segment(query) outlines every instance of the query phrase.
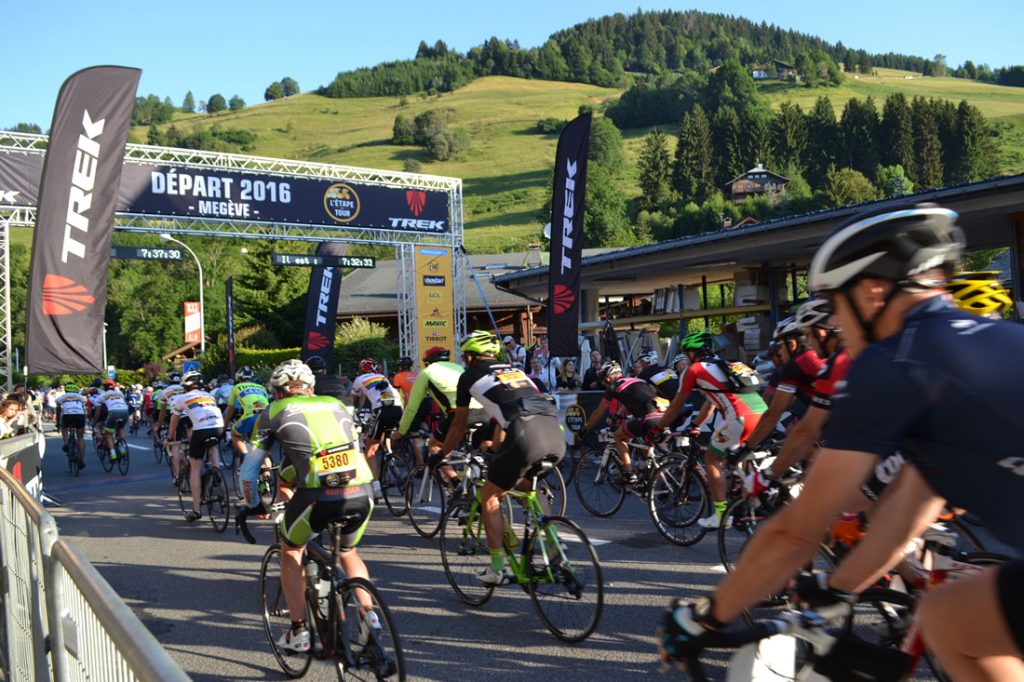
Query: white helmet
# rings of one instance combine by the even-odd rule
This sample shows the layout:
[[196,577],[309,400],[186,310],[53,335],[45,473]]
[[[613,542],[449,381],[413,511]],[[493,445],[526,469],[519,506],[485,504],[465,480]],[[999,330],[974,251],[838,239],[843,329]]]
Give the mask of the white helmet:
[[658,362],[658,352],[652,349],[648,349],[643,351],[639,355],[637,359],[649,365],[654,364]]
[[777,325],[773,334],[773,339],[779,339],[788,336],[800,335],[802,333],[800,328],[797,324],[795,316],[790,316],[781,320]]
[[274,389],[287,389],[288,386],[294,384],[301,384],[308,388],[313,388],[315,385],[315,377],[311,369],[303,361],[296,359],[290,359],[279,364],[272,372],[269,383]]
[[812,328],[818,328],[829,331],[835,331],[836,327],[829,322],[833,312],[831,302],[825,298],[812,298],[801,305],[794,316],[796,324],[801,330],[806,331]]

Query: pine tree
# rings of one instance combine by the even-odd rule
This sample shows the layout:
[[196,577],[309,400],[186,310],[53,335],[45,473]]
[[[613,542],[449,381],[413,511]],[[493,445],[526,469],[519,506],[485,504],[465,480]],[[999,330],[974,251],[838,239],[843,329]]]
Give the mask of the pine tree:
[[701,204],[714,189],[714,172],[710,125],[702,107],[698,103],[684,116],[675,157],[673,172],[673,186],[684,202],[693,201]]
[[772,146],[772,136],[768,116],[756,112],[748,116],[741,116],[741,125],[745,133],[743,141],[743,156],[746,162],[751,165],[757,163],[766,168],[774,166],[774,152]]
[[712,124],[712,141],[714,156],[716,163],[716,171],[715,186],[720,189],[727,183],[745,171],[747,166],[744,162],[742,150],[742,132],[739,118],[734,109],[728,106],[720,106],[715,113]]
[[919,189],[931,189],[942,185],[943,177],[942,151],[937,122],[934,109],[924,97],[914,97],[911,107],[914,136],[914,147],[916,151],[916,161],[911,179]]
[[854,98],[847,101],[840,119],[839,128],[842,150],[842,163],[864,175],[875,173],[879,158],[877,149],[878,127],[878,117],[873,98],[869,96],[863,101]]
[[807,118],[807,129],[808,143],[805,150],[806,179],[813,188],[822,188],[825,184],[828,167],[835,162],[838,130],[834,109],[828,97],[819,97]]
[[183,112],[190,113],[195,113],[195,102],[194,97],[192,91],[188,91],[185,96],[183,102],[181,109]]
[[902,166],[904,170],[914,168],[914,150],[913,127],[910,105],[903,93],[893,93],[886,98],[883,108],[880,126],[881,154],[881,164],[888,166]]
[[985,118],[978,108],[962,99],[957,110],[957,132],[954,157],[955,163],[952,178],[953,182],[973,182],[988,178],[994,174],[994,149]]
[[807,142],[807,134],[805,118],[799,106],[787,101],[781,104],[772,126],[775,163],[779,168],[804,170],[803,155]]
[[671,203],[672,188],[671,184],[672,166],[666,136],[655,128],[646,135],[638,157],[639,183],[641,190],[641,204],[643,209],[651,211],[664,211]]

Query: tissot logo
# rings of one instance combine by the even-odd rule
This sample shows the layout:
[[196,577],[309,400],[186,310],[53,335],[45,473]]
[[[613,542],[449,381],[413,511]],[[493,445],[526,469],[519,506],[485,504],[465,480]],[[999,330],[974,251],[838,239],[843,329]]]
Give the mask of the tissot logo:
[[562,314],[571,308],[575,300],[575,295],[572,289],[561,284],[554,285],[554,295],[553,306],[555,314]]
[[423,282],[424,286],[445,286],[445,276],[425,275],[423,277]]
[[18,191],[0,190],[0,203],[4,203],[15,204],[17,201],[17,196],[21,193]]
[[425,207],[427,195],[424,191],[410,190],[406,190],[406,202],[414,216],[419,217]]
[[315,331],[310,331],[307,337],[306,348],[310,350],[319,350],[324,348],[329,344],[329,339],[322,333]]
[[73,314],[84,310],[95,301],[87,288],[71,279],[58,275],[46,274],[43,282],[42,305],[43,313],[52,316]]

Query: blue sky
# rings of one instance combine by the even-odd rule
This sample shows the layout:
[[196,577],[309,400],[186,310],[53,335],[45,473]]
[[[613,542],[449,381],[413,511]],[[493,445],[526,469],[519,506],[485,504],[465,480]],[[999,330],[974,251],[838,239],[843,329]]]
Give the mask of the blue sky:
[[891,51],[930,57],[943,52],[954,67],[967,59],[997,67],[1024,62],[1019,31],[1024,22],[1024,4],[1005,0],[911,2],[867,0],[839,3],[803,0],[668,3],[627,0],[476,2],[439,0],[435,3],[368,0],[333,2],[246,0],[176,0],[172,2],[39,0],[9,4],[4,11],[5,32],[0,51],[5,70],[3,95],[0,99],[0,129],[25,121],[49,128],[55,98],[63,79],[78,69],[97,64],[116,64],[143,68],[139,94],[169,96],[178,106],[190,89],[198,102],[217,92],[228,98],[238,94],[249,104],[261,103],[267,84],[290,75],[305,92],[329,82],[340,71],[413,56],[419,41],[441,39],[461,53],[493,36],[518,40],[523,47],[539,46],[552,33],[595,16],[636,10],[689,9],[727,13],[774,24],[873,52]]

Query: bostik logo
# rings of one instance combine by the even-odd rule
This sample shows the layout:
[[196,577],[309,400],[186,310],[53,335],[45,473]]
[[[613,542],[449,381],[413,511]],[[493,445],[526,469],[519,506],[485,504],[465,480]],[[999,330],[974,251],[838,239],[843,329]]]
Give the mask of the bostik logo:
[[411,212],[418,218],[424,209],[425,207],[427,195],[424,191],[410,190],[406,190],[406,202]]
[[577,163],[573,160],[567,160],[566,165],[567,176],[565,182],[561,253],[560,273],[564,275],[567,269],[571,270],[573,266],[572,261],[567,254],[567,250],[571,250],[573,246],[573,227],[575,178],[577,171]]
[[87,234],[89,230],[89,220],[87,213],[92,205],[92,193],[100,160],[101,145],[95,139],[104,133],[105,119],[93,122],[87,110],[83,112],[82,124],[84,131],[79,136],[72,172],[63,242],[61,256],[62,262],[67,263],[69,253],[84,260],[86,256],[85,244],[72,237],[72,228]]
[[43,313],[47,315],[63,315],[72,314],[84,310],[96,300],[84,286],[68,278],[51,274],[46,274],[43,282],[42,305]]
[[559,315],[564,313],[571,308],[575,300],[575,295],[572,289],[561,284],[555,284],[554,289],[554,297],[553,304],[554,312]]
[[316,322],[317,325],[325,325],[327,321],[329,302],[333,277],[333,267],[325,267],[323,273],[320,285],[320,291],[317,305]]

